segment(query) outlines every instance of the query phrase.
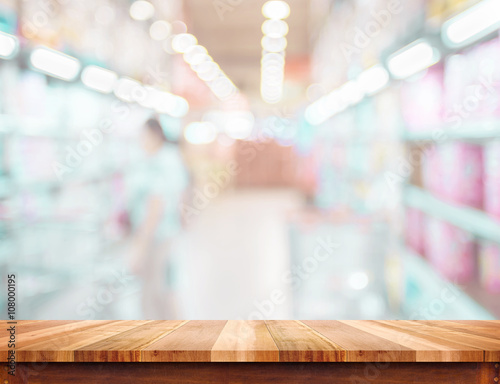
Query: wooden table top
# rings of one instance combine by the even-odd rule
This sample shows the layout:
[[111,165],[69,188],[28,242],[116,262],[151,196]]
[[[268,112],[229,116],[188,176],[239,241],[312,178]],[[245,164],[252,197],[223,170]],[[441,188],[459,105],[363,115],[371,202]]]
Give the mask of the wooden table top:
[[[16,327],[16,362],[23,362],[353,362],[500,362],[500,321],[297,321],[293,320],[249,321],[89,321],[18,321]],[[4,331],[0,338],[0,360],[7,361],[9,333]],[[6,330],[11,325],[3,320],[2,329]]]

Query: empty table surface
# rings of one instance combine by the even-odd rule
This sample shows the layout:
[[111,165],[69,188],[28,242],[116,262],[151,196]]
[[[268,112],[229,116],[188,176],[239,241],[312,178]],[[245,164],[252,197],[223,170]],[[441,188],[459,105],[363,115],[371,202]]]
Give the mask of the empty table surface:
[[[500,362],[500,321],[298,321],[292,320],[252,321],[226,320],[216,321],[157,321],[153,320],[131,321],[110,320],[106,321],[18,321],[16,325],[15,344],[16,362],[229,362]],[[0,348],[0,359],[7,361],[9,333],[5,330],[13,324],[3,321]]]

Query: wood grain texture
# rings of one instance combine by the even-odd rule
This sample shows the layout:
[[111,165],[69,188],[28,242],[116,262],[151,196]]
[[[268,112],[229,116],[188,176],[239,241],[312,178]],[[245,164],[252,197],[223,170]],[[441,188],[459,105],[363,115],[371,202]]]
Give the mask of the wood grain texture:
[[497,384],[493,381],[485,381],[491,378],[491,366],[485,366],[486,363],[396,363],[389,364],[381,363],[254,363],[250,364],[234,363],[118,363],[51,363],[36,372],[27,364],[19,364],[18,369],[20,376],[8,384],[148,384],[152,383],[173,384],[187,383],[192,384],[232,384],[241,383],[264,384],[272,383],[277,384],[398,384]]
[[[56,338],[72,334],[79,331],[89,329],[112,323],[115,321],[102,320],[94,321],[39,321],[37,324],[33,323],[26,324],[23,322],[18,323],[15,330],[16,340],[16,349],[18,350],[24,347],[28,347],[44,341],[51,341]],[[4,362],[7,357],[7,340],[9,336],[8,335],[0,337],[0,357]],[[47,327],[43,327],[43,323],[47,323]]]
[[384,322],[355,320],[353,321],[342,321],[342,322],[370,333],[415,350],[417,362],[481,362],[484,358],[484,352],[479,349],[455,342],[455,340],[446,340],[432,336],[426,335],[410,330],[403,329],[397,326],[399,321]]
[[[111,321],[43,322],[19,323],[16,327],[16,352],[17,362],[196,362],[351,362],[381,363],[426,362],[483,362],[498,363],[500,359],[500,322],[426,321],[248,321]],[[6,360],[8,352],[7,342],[9,333],[5,327],[0,337],[5,342],[0,345],[0,356]]]
[[346,362],[412,362],[416,361],[416,351],[397,343],[372,334],[338,321],[303,321],[303,323],[346,350],[347,356]]
[[227,321],[220,321],[190,321],[175,331],[142,350],[142,362],[211,362],[211,350],[223,329]]
[[56,335],[48,340],[33,343],[17,349],[16,353],[18,362],[42,361],[47,362],[70,362],[74,361],[74,351],[86,345],[112,336],[147,323],[151,321],[111,321],[104,324],[96,323],[96,326],[81,330],[77,329],[71,332],[67,332],[61,335]]
[[480,321],[476,321],[472,320],[465,323],[452,321],[418,321],[424,324],[432,326],[445,328],[473,335],[481,336],[494,339],[500,340],[500,327],[492,325],[485,324]]
[[451,340],[484,351],[484,357],[485,361],[500,361],[500,340],[490,338],[452,330],[436,326],[432,326],[416,321],[408,321],[402,320],[397,323],[397,326],[407,331],[414,331],[416,332],[445,340]]
[[141,361],[141,350],[161,339],[186,323],[188,321],[153,321],[107,338],[84,346],[74,352],[74,362],[102,362],[106,361],[113,362],[137,362]]
[[261,321],[237,321],[229,320],[226,324],[211,351],[211,361],[218,362],[240,362],[244,361],[253,362],[275,362],[279,361],[279,351],[265,323]]
[[346,351],[341,347],[323,336],[301,322],[292,320],[286,321],[278,321],[273,320],[265,322],[280,351],[280,362],[337,362],[346,361]]

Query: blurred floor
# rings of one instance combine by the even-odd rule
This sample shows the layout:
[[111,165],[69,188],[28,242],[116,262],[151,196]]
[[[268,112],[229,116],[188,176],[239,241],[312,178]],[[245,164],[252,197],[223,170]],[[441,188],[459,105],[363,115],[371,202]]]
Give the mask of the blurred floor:
[[[290,253],[287,220],[287,211],[298,209],[302,203],[299,193],[286,189],[255,189],[229,191],[212,200],[178,242],[174,256],[174,284],[177,288],[180,307],[179,317],[193,319],[243,319],[262,317],[279,319],[292,318],[291,288],[281,277],[290,267]],[[46,319],[74,319],[79,318],[114,319],[141,319],[139,287],[136,281],[127,278],[127,285],[107,303],[101,300],[108,286],[117,282],[112,274],[123,269],[122,257],[103,258],[100,266],[103,283],[99,284],[93,293],[85,286],[66,290],[63,294],[48,298],[44,304],[26,311],[27,318]],[[274,289],[283,292],[282,302],[278,305],[269,305]],[[59,309],[56,315],[51,309],[55,304]],[[125,251],[121,248],[114,251],[121,255]]]
[[[253,189],[232,191],[211,202],[209,206],[201,213],[199,219],[186,235],[181,253],[186,257],[180,262],[179,269],[185,271],[186,280],[181,282],[184,310],[188,318],[221,319],[247,318],[269,310],[273,313],[264,315],[278,319],[291,317],[290,287],[282,280],[282,275],[289,267],[290,254],[286,212],[300,207],[302,203],[300,196],[296,191],[284,189]],[[259,304],[270,299],[273,290],[281,290],[285,296],[284,303],[271,309],[269,305],[264,309],[260,309]]]

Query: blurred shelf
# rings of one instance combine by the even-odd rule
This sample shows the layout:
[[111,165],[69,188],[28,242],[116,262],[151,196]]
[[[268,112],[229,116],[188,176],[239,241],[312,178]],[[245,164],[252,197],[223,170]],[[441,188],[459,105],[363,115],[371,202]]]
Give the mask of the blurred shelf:
[[493,241],[500,244],[500,222],[496,221],[485,213],[479,210],[442,201],[428,192],[417,187],[409,185],[405,187],[403,197],[404,204],[410,207],[415,208],[429,215],[448,222],[453,225],[462,229],[480,238]]
[[403,135],[403,140],[408,142],[429,141],[434,141],[439,142],[453,140],[464,140],[471,141],[491,139],[496,138],[500,139],[500,120],[494,120],[490,121],[485,121],[474,123],[468,122],[462,124],[460,129],[448,125],[436,126],[421,132],[413,132],[406,130]]
[[[465,318],[479,320],[488,320],[500,318],[500,303],[499,296],[489,293],[480,287],[478,283],[474,282],[467,285],[457,285],[440,276],[438,272],[430,265],[428,261],[411,249],[405,248],[403,260],[405,268],[405,279],[410,281],[410,285],[419,290],[420,297],[416,301],[408,302],[406,311],[415,311],[416,315],[415,317],[424,318],[427,313],[428,308],[434,300],[441,300],[444,289],[449,288],[453,291],[454,300],[450,300],[443,304],[443,312],[438,314],[440,319]],[[419,312],[414,309],[417,308],[424,309],[424,311]],[[412,293],[408,296],[415,297],[415,293]]]

